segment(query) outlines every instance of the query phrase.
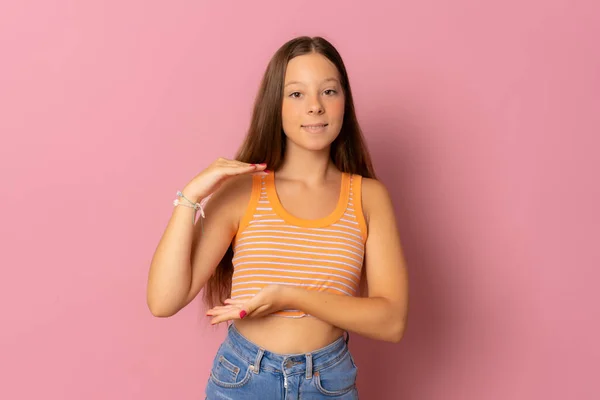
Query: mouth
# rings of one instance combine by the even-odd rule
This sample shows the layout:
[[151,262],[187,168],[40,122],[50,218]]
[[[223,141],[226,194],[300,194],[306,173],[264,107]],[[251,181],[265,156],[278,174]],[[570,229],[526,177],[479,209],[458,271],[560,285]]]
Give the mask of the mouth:
[[326,123],[318,123],[314,124],[309,124],[301,125],[302,128],[310,132],[319,132],[325,130],[325,128],[329,125]]
[[325,127],[329,124],[325,123],[317,123],[315,124],[309,124],[302,125],[300,126],[310,128],[317,127]]

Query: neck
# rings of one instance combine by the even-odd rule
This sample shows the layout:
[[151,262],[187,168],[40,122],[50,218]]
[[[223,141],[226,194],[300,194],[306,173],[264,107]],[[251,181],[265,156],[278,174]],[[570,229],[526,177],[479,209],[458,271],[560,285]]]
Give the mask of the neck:
[[282,166],[278,169],[277,174],[281,177],[298,180],[302,180],[308,183],[318,183],[329,179],[334,174],[339,172],[331,160],[329,147],[319,151],[313,151],[300,148],[288,142],[288,144]]

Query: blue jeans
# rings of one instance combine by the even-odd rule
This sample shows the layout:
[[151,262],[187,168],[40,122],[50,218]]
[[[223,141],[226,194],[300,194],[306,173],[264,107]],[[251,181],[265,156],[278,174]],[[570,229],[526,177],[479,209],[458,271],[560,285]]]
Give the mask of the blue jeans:
[[221,345],[214,359],[211,373],[206,388],[206,399],[211,400],[225,399],[236,400],[250,400],[332,399],[345,400],[358,400],[358,394],[356,386],[357,368],[348,348],[348,339],[341,337],[327,346],[307,354],[280,354],[266,351],[247,339],[231,324],[228,329],[227,337]]

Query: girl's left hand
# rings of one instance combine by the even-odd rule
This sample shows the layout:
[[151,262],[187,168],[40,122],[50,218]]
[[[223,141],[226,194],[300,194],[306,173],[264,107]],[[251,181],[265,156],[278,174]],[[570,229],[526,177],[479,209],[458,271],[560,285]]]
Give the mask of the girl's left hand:
[[259,317],[264,316],[286,308],[285,294],[285,286],[273,284],[265,287],[253,297],[249,299],[239,300],[228,299],[224,301],[225,305],[221,306],[217,306],[207,311],[206,315],[214,317],[211,321],[212,325],[231,320],[253,317]]

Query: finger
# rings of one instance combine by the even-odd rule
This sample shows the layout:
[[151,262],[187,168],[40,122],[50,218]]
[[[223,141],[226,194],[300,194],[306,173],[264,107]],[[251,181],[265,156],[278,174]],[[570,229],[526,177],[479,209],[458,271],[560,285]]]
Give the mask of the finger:
[[209,310],[216,310],[225,309],[229,309],[233,307],[235,305],[229,304],[225,304],[227,305],[215,306]]
[[247,300],[237,299],[227,299],[223,302],[226,304],[231,305],[242,305],[247,302]]
[[257,170],[261,171],[266,169],[267,167],[266,163],[248,163],[240,161],[234,160],[231,165],[233,166],[236,165],[242,167],[249,167],[254,166]]
[[262,305],[258,304],[258,300],[256,296],[249,301],[242,305],[238,305],[238,307],[240,307],[239,311],[239,315],[240,319],[242,319],[253,313],[253,312]]
[[230,165],[235,166],[246,166],[257,165],[254,163],[249,163],[237,160],[232,160]]
[[208,316],[214,316],[229,312],[234,309],[240,309],[237,307],[230,306],[226,307],[216,307],[207,311],[206,314]]
[[246,166],[233,166],[225,167],[225,173],[230,176],[239,175],[248,173],[252,172],[261,171],[265,169],[267,165],[250,164]]
[[247,313],[247,316],[254,317],[261,317],[264,313],[268,311],[269,307],[268,305],[261,305],[253,310],[252,312]]
[[206,316],[210,317],[214,317],[222,315],[231,311],[232,310],[222,310],[218,311],[214,311],[208,312],[207,311]]
[[243,162],[238,160],[225,160],[222,164],[222,166],[227,167],[244,167],[257,166],[261,164]]
[[231,308],[235,305],[231,304],[224,304],[226,305],[216,306],[212,308],[215,309],[222,309],[226,308],[227,309]]
[[235,311],[231,311],[218,315],[213,318],[212,317],[211,324],[213,325],[230,320],[239,319],[240,319],[240,317],[239,313],[236,309]]
[[256,307],[250,304],[246,304],[244,308],[234,307],[230,310],[225,310],[217,315],[211,320],[211,324],[213,325],[230,320],[242,319],[248,317],[250,314],[254,317],[259,317],[263,312],[268,311],[269,305],[263,305]]
[[249,167],[255,165],[255,164],[243,162],[237,160],[233,160],[222,158],[220,158],[215,165],[220,168],[224,168],[245,167]]

